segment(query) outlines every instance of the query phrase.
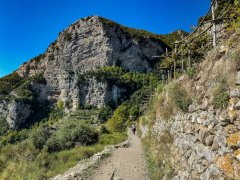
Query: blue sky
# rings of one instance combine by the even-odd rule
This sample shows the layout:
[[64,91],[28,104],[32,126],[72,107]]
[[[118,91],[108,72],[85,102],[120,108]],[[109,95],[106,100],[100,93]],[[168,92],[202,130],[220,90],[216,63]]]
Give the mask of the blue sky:
[[118,0],[120,1],[112,0],[0,0],[0,77],[8,74],[15,70],[24,62],[44,52],[50,43],[56,39],[60,31],[72,23],[80,18],[92,15],[99,15],[115,21],[121,24],[128,26],[147,30],[154,33],[163,34],[171,32],[177,29],[181,29],[189,31],[191,25],[196,25],[199,16],[204,15],[209,8],[210,0]]

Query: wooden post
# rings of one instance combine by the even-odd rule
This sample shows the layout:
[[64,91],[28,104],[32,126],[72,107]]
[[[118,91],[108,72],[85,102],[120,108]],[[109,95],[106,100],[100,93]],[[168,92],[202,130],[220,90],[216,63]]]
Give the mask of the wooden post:
[[191,61],[191,49],[189,47],[188,52],[188,62],[190,68],[192,66]]
[[181,52],[181,70],[183,74],[184,72],[184,65],[183,56],[183,52]]
[[176,79],[176,66],[177,52],[177,44],[175,42],[175,54],[173,58],[174,58],[174,70],[173,68],[174,74],[174,79]]
[[216,47],[216,29],[215,14],[215,1],[217,0],[212,0],[212,19],[213,23],[212,32],[213,43],[213,47]]
[[169,82],[172,77],[172,65],[168,71],[168,80]]
[[218,7],[218,0],[215,0],[215,11]]

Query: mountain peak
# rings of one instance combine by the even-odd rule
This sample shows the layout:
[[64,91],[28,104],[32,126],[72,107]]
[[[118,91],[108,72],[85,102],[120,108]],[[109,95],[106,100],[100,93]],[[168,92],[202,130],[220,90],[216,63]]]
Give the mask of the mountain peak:
[[[160,36],[141,30],[126,27],[102,17],[98,16],[91,16],[81,19],[75,22],[61,32],[56,40],[50,44],[46,52],[30,60],[22,65],[16,72],[22,79],[26,79],[29,83],[23,88],[30,87],[25,91],[29,94],[37,94],[36,102],[40,107],[43,102],[48,102],[53,105],[60,101],[69,104],[68,110],[73,110],[85,105],[89,105],[99,107],[110,103],[116,106],[123,101],[118,99],[123,99],[124,95],[128,90],[115,84],[110,84],[107,82],[91,78],[86,82],[80,82],[78,77],[90,72],[95,71],[100,68],[111,66],[117,66],[127,71],[142,73],[152,71],[153,68],[157,61],[152,56],[163,54],[167,46]],[[11,127],[16,128],[23,124],[36,113],[34,107],[26,101],[7,100],[0,108],[0,112],[4,112],[3,114],[9,123]],[[10,112],[9,107],[16,109],[15,107],[26,108],[26,114],[20,119],[18,118],[19,111]],[[19,86],[14,87],[7,92],[19,99],[19,95],[15,92],[23,83],[19,83]],[[44,85],[42,82],[32,83],[33,79],[40,76],[44,81]]]

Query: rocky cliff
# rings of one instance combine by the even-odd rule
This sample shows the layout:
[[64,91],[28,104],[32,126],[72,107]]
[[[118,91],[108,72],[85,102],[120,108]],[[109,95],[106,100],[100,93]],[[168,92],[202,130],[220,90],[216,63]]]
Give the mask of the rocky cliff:
[[[108,83],[99,81],[95,78],[91,78],[87,82],[81,82],[78,77],[86,72],[106,66],[110,66],[114,65],[119,66],[128,71],[141,72],[147,72],[151,71],[155,63],[154,55],[159,55],[164,52],[167,46],[159,36],[139,30],[128,28],[98,16],[91,16],[80,20],[72,24],[58,35],[57,40],[50,45],[44,54],[38,56],[23,64],[16,72],[21,78],[26,79],[41,74],[45,80],[45,83],[35,83],[34,87],[31,83],[31,92],[39,96],[37,99],[40,104],[44,101],[48,101],[52,104],[60,101],[68,105],[68,109],[76,110],[79,106],[90,105],[99,107],[110,101],[117,103],[117,99],[121,98],[121,93],[127,90],[114,85],[110,87]],[[30,104],[19,100],[1,98],[0,107],[0,115],[6,118],[12,128],[16,128],[21,124],[32,114],[33,110]],[[15,97],[14,88],[10,93],[12,97]],[[24,111],[19,111],[20,108]]]
[[143,140],[148,147],[147,148],[155,162],[158,170],[161,169],[158,175],[154,176],[164,179],[210,179],[239,179],[240,175],[240,108],[240,79],[239,63],[240,59],[239,34],[237,33],[220,45],[208,53],[205,59],[197,68],[197,73],[191,78],[185,75],[165,86],[161,93],[156,93],[156,97],[154,101],[154,110],[142,117],[140,126]]

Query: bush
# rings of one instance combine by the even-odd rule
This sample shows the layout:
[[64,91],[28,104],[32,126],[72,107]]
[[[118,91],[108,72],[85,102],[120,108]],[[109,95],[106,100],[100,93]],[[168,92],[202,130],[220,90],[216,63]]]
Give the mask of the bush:
[[152,73],[146,74],[147,73],[129,72],[120,67],[116,66],[108,66],[99,69],[87,72],[84,74],[79,75],[78,79],[79,83],[86,80],[86,78],[91,78],[95,77],[98,81],[104,82],[108,82],[109,84],[114,85],[112,84],[119,86],[127,87],[130,89],[138,89],[142,87],[143,86],[157,86],[157,85],[159,81],[157,77],[157,76]]
[[24,79],[18,75],[18,74],[14,72],[15,73],[13,73],[2,78],[0,78],[0,92],[1,96],[3,93],[4,95],[8,94],[13,90],[22,84],[22,83]]
[[240,26],[240,4],[239,0],[234,0],[234,3],[231,5],[229,10],[228,11],[229,15],[231,18],[231,20],[229,24],[228,30],[231,31],[236,31]]
[[63,109],[59,110],[58,108],[54,108],[56,109],[52,109],[49,115],[48,122],[48,124],[52,124],[62,118],[63,118],[64,114]]
[[73,105],[72,99],[69,99],[65,101],[65,107],[69,109],[70,109],[74,106]]
[[107,107],[103,106],[101,107],[100,108],[98,114],[98,118],[100,122],[100,123],[104,123],[105,122],[110,118],[112,114],[112,110],[110,106],[105,106]]
[[31,83],[30,81],[26,81],[25,83],[20,86],[15,90],[16,96],[16,100],[20,101],[33,102],[35,98],[35,96],[36,96],[32,90]]
[[1,141],[0,145],[2,145],[13,144],[24,140],[28,138],[28,130],[24,129],[20,130],[22,131],[17,131],[9,130],[5,135],[1,137]]
[[75,122],[70,122],[68,121],[67,123],[62,126],[64,127],[59,128],[48,140],[46,144],[48,151],[51,152],[58,151],[71,148],[72,147],[76,144],[85,145],[90,145],[96,143],[98,140],[98,134],[95,129],[94,129],[88,125],[83,123],[74,121]]
[[62,110],[64,109],[64,102],[62,100],[58,100],[57,103],[57,109],[61,111]]
[[46,80],[43,74],[41,73],[39,74],[38,74],[30,78],[31,81],[37,83],[42,84],[46,84]]
[[41,126],[35,129],[30,136],[30,138],[34,146],[38,149],[42,149],[44,145],[45,145],[47,141],[50,136],[51,135],[49,126],[45,125],[41,125]]
[[214,105],[217,107],[221,108],[225,108],[227,106],[229,98],[229,94],[225,92],[221,92],[221,93],[215,96],[213,100]]
[[129,116],[131,121],[136,120],[139,115],[139,106],[137,105],[132,105],[134,106],[130,107],[129,112]]
[[126,127],[127,127],[126,123],[129,117],[128,110],[128,106],[127,108],[126,104],[123,104],[119,106],[115,111],[112,117],[112,119],[111,117],[107,123],[107,127],[110,131],[117,132],[121,132],[125,131]]
[[186,70],[187,75],[191,78],[193,78],[193,77],[196,72],[195,68],[191,67],[192,68],[187,68],[187,72]]
[[8,130],[9,130],[9,126],[6,120],[1,117],[0,118],[0,136],[5,135]]
[[99,134],[108,134],[109,132],[105,125],[101,125],[99,129]]

